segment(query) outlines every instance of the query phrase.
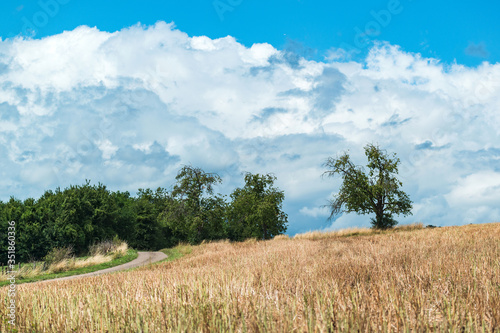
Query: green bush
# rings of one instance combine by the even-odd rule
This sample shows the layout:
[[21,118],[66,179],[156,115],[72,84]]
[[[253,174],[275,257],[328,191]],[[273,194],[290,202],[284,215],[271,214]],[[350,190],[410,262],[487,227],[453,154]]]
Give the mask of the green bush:
[[63,260],[71,258],[73,253],[73,249],[70,245],[69,247],[55,248],[52,249],[43,259],[46,264],[49,265],[63,261]]

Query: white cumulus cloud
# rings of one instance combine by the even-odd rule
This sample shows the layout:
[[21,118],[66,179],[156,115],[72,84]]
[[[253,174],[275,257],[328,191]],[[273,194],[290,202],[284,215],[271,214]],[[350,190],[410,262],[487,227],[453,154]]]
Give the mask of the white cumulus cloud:
[[325,159],[347,150],[358,165],[365,163],[363,145],[376,143],[399,156],[402,162],[400,175],[406,190],[415,203],[414,215],[399,221],[445,225],[500,221],[499,201],[500,157],[500,64],[484,63],[472,69],[455,63],[450,65],[401,50],[398,46],[380,42],[373,48],[364,62],[336,62],[339,57],[331,56],[328,61],[311,61],[277,49],[266,43],[246,47],[230,36],[218,39],[188,35],[161,21],[153,26],[137,25],[112,33],[84,26],[56,35],[37,40],[17,38],[0,41],[0,137],[2,198],[39,196],[47,189],[83,183],[85,179],[108,184],[110,188],[134,192],[141,187],[171,186],[179,166],[189,163],[220,174],[225,182],[219,190],[227,194],[233,187],[242,185],[242,172],[274,173],[278,179],[277,185],[285,191],[290,233],[316,229],[369,225],[369,216],[344,215],[331,225],[325,220],[329,213],[320,207],[339,188],[339,179],[321,179]]

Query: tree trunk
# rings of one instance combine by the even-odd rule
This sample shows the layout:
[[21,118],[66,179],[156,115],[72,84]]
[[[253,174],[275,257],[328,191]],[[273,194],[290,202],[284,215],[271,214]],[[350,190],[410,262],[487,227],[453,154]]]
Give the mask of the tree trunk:
[[384,212],[383,201],[379,200],[381,199],[379,197],[377,200],[376,209],[375,207],[376,221],[375,228],[384,228],[384,220],[383,222],[384,216]]
[[378,210],[376,212],[376,223],[375,227],[380,229],[384,228],[383,216],[383,212],[382,212]]

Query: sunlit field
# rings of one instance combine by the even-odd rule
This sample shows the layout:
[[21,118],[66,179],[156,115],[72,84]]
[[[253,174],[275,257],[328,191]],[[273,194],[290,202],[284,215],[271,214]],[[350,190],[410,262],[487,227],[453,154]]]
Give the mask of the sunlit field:
[[[70,281],[18,285],[16,321],[19,331],[54,332],[141,332],[188,331],[259,332],[404,331],[500,331],[500,223],[457,227],[426,229],[416,227],[381,233],[364,230],[324,234],[310,233],[290,238],[282,236],[270,241],[249,241],[241,243],[217,242],[193,247],[191,253],[173,262],[166,262],[132,271]],[[1,291],[2,301],[8,300],[5,286]],[[0,309],[0,317],[5,318],[6,310],[3,305]],[[2,331],[7,331],[6,323],[2,321]]]

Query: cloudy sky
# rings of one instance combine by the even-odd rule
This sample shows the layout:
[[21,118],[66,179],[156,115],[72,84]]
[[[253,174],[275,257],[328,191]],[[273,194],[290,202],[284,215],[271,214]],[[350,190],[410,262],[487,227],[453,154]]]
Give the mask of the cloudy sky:
[[468,5],[445,1],[438,6],[432,1],[365,1],[338,5],[332,1],[277,1],[273,2],[238,0],[172,2],[168,1],[117,1],[43,0],[27,2],[13,1],[0,7],[0,199],[38,197],[46,190],[81,183],[88,179],[108,185],[112,190],[136,192],[138,188],[170,187],[179,168],[187,163],[221,175],[225,183],[217,189],[224,194],[243,184],[242,172],[274,173],[286,195],[285,210],[289,215],[289,233],[354,226],[369,226],[369,216],[343,215],[332,224],[326,220],[328,212],[321,208],[340,185],[339,179],[321,179],[325,159],[348,150],[357,165],[366,163],[362,146],[374,142],[401,158],[400,178],[414,203],[413,216],[398,219],[401,223],[420,222],[442,226],[500,221],[500,28],[496,15],[500,8],[494,1],[481,1]]

